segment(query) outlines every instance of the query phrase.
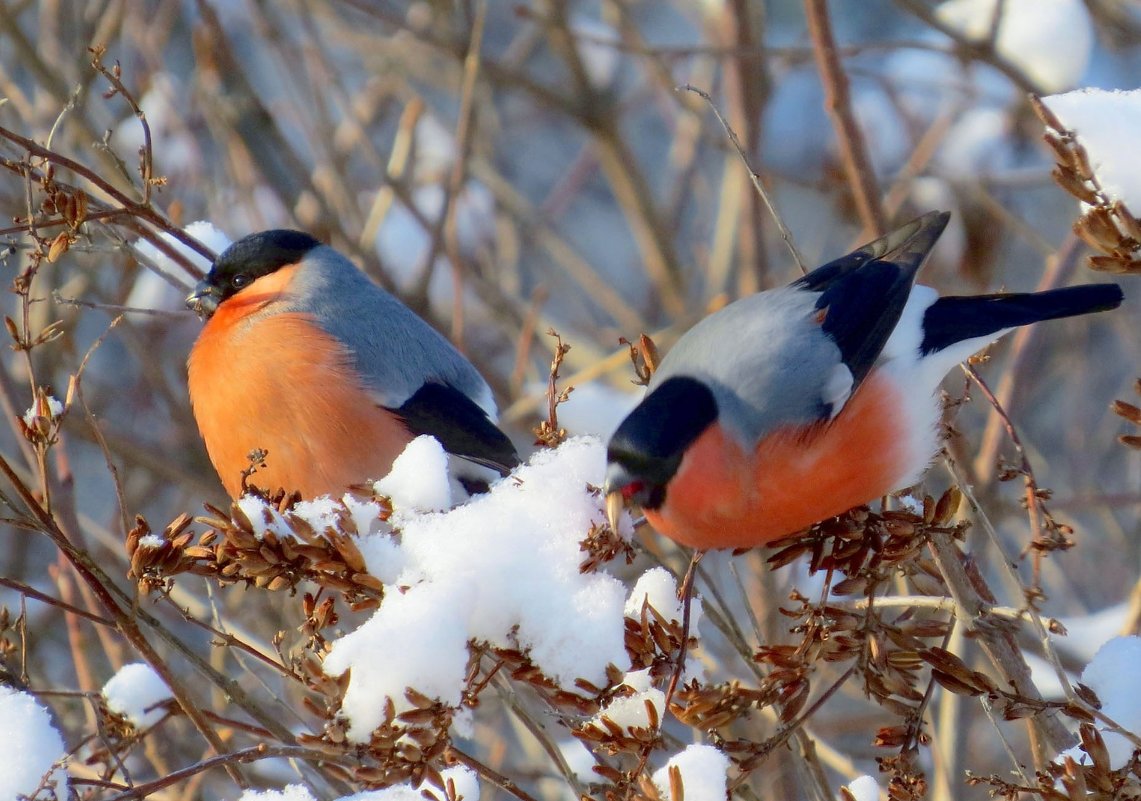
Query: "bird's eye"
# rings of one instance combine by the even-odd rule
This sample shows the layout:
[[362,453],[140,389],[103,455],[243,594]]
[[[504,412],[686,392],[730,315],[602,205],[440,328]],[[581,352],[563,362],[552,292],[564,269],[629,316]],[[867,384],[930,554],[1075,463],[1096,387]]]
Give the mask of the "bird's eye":
[[250,277],[246,274],[239,273],[233,276],[230,280],[230,284],[234,289],[239,290],[247,286],[250,282]]

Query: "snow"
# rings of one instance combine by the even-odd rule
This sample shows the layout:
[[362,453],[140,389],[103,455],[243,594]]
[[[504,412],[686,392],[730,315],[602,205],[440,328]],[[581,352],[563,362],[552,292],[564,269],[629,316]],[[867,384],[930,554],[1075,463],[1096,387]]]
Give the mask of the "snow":
[[238,801],[317,801],[304,785],[288,785],[281,790],[247,790],[240,796]]
[[391,500],[394,508],[400,510],[402,515],[411,512],[444,511],[452,505],[452,494],[448,474],[448,456],[438,441],[430,435],[421,435],[408,444],[394,462],[388,475],[374,483],[374,489]]
[[297,503],[292,507],[293,514],[305,522],[317,532],[321,532],[337,525],[341,506],[335,499],[329,496],[320,496],[311,500],[304,500]]
[[[378,790],[366,791],[337,799],[337,801],[426,801],[422,791],[427,791],[437,798],[444,798],[444,793],[426,784],[417,788],[409,784],[401,784]],[[480,795],[478,781],[474,772],[464,766],[457,766],[440,771],[445,785],[450,781],[454,785],[456,797],[468,801],[478,801]]]
[[[653,688],[622,697],[612,699],[592,720],[600,728],[604,728],[600,722],[604,716],[625,729],[648,729],[662,720],[665,706],[665,695],[663,691]],[[649,706],[655,710],[655,721],[650,721]]]
[[151,533],[139,538],[138,547],[142,549],[159,549],[164,547],[167,541],[160,533]]
[[104,686],[102,692],[108,707],[111,711],[124,717],[139,729],[146,728],[155,724],[163,717],[164,711],[159,705],[173,697],[169,688],[152,667],[144,663],[134,663],[123,666]]
[[1121,91],[1109,91],[1098,89],[1084,89],[1043,98],[1043,102],[1067,129],[1076,133],[1077,142],[1085,149],[1092,169],[1101,188],[1110,200],[1120,200],[1135,213],[1141,213],[1141,162],[1135,156],[1136,131],[1141,130],[1141,90]]
[[375,533],[380,531],[387,532],[391,530],[381,518],[382,508],[375,502],[361,500],[350,494],[346,494],[342,500],[350,514],[355,530],[361,534]]
[[32,427],[36,418],[43,411],[47,412],[46,416],[49,420],[58,418],[64,413],[64,407],[62,403],[53,396],[48,395],[44,397],[46,404],[46,409],[38,409],[38,404],[34,405],[26,410],[22,418],[26,426]]
[[425,581],[404,592],[390,592],[377,612],[361,627],[338,640],[324,662],[324,671],[336,677],[351,669],[351,679],[344,697],[343,709],[350,720],[348,735],[353,742],[367,742],[370,733],[384,721],[385,698],[392,698],[398,714],[411,708],[404,695],[406,688],[413,687],[430,698],[437,698],[453,706],[458,705],[464,680],[467,655],[468,629],[461,610],[475,606],[476,587],[464,588],[453,581],[433,582]]
[[669,773],[670,767],[675,767],[679,770],[685,801],[724,801],[728,797],[727,788],[727,772],[730,764],[727,756],[710,745],[694,744],[670,759],[664,767],[654,772],[652,779],[664,800],[681,801],[671,795]]
[[236,505],[249,521],[256,536],[261,538],[266,530],[271,531],[279,537],[290,538],[294,536],[288,524],[280,512],[275,508],[266,504],[261,498],[253,495],[245,495],[236,500]]
[[[680,622],[683,618],[682,602],[678,597],[678,586],[673,576],[664,567],[654,567],[641,575],[631,591],[625,607],[625,615],[635,619],[640,618],[642,605],[646,601],[666,619]],[[701,600],[697,597],[692,597],[690,604],[690,632],[696,632],[701,619]]]
[[863,775],[854,780],[847,785],[847,788],[856,801],[879,801],[880,795],[880,788],[875,778],[869,775]]
[[[54,797],[59,801],[68,797],[68,783],[66,771],[52,766],[66,756],[63,740],[53,725],[48,710],[39,704],[34,696],[5,687],[0,687],[0,741],[4,746],[0,751],[0,799],[14,799],[21,795],[32,796],[40,786],[47,774],[51,774],[48,784]],[[41,794],[36,799],[52,797]]]
[[[1135,734],[1141,734],[1141,694],[1137,693],[1137,666],[1141,661],[1141,636],[1123,636],[1109,640],[1098,651],[1082,673],[1081,681],[1095,692],[1101,702],[1101,712],[1124,729]],[[1124,736],[1103,729],[1102,733],[1113,769],[1121,768],[1129,759],[1134,749],[1132,742]],[[1081,761],[1088,759],[1082,752],[1075,748],[1063,753]]]
[[[1092,22],[1082,0],[1001,0],[1001,18],[995,40],[995,48],[998,54],[1019,68],[1043,91],[1056,92],[1072,88],[1081,80],[1089,63],[1094,41]],[[989,38],[999,0],[948,0],[935,10],[939,19],[972,40],[985,40]]]
[[[415,787],[406,783],[378,790],[365,791],[346,796],[339,797],[334,801],[425,801],[424,791],[431,792],[436,798],[443,798],[445,794],[428,784]],[[465,801],[478,801],[480,795],[478,781],[474,772],[462,765],[441,770],[441,775],[446,785],[450,780],[454,786],[457,798],[461,798]],[[246,790],[237,801],[317,801],[308,788],[302,785],[288,785],[280,790]]]
[[654,707],[657,721],[663,720],[663,712],[665,708],[665,693],[653,687],[649,668],[628,672],[623,679],[622,684],[635,691],[632,695],[614,698],[593,718],[593,722],[600,728],[606,729],[599,721],[604,717],[627,729],[650,728],[651,724],[647,705]]
[[396,507],[393,516],[403,515],[399,546],[368,547],[369,559],[381,558],[389,575],[396,564],[400,571],[390,583],[402,590],[389,592],[380,608],[360,628],[335,642],[325,661],[325,672],[336,677],[352,669],[344,705],[350,739],[361,743],[381,721],[386,698],[392,698],[398,713],[409,708],[403,691],[410,686],[453,707],[460,703],[470,640],[524,650],[544,673],[569,690],[578,676],[597,685],[605,685],[607,664],[627,665],[623,635],[624,585],[606,572],[580,574],[578,567],[584,556],[578,544],[592,526],[605,520],[601,499],[587,487],[601,483],[605,458],[601,442],[580,437],[534,455],[529,463],[486,493],[449,512],[418,515]]

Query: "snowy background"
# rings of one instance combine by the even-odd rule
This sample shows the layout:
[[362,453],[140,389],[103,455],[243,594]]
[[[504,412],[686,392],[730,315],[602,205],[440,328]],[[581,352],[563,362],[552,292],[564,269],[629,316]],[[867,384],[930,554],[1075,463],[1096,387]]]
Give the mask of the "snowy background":
[[[1141,435],[1137,278],[1141,198],[1135,146],[1141,133],[1141,71],[1141,7],[1127,0],[772,2],[202,2],[129,0],[124,3],[27,3],[0,15],[0,192],[10,335],[25,343],[0,355],[0,454],[7,468],[0,482],[0,798],[185,798],[302,801],[349,799],[625,797],[747,798],[987,798],[992,790],[1102,798],[1137,785],[1141,697],[1135,683],[1139,630],[1141,457],[1118,438]],[[1019,290],[1118,279],[1127,301],[1115,314],[1053,323],[1008,337],[977,368],[1015,426],[1022,453],[980,389],[956,372],[946,381],[950,458],[933,469],[917,498],[960,486],[965,499],[954,516],[873,518],[834,541],[835,526],[766,567],[771,550],[703,561],[681,696],[665,698],[682,631],[675,589],[688,557],[647,531],[606,533],[600,497],[604,439],[638,397],[623,338],[649,333],[663,349],[710,308],[799,274],[714,112],[684,84],[709,92],[740,140],[807,261],[818,264],[862,242],[876,224],[942,208],[954,216],[921,279],[949,293]],[[557,331],[570,346],[559,383],[576,387],[558,417],[573,439],[534,458],[486,496],[453,510],[435,443],[420,441],[374,497],[351,495],[281,511],[249,498],[231,512],[198,438],[186,400],[184,358],[201,324],[180,304],[201,255],[158,234],[181,228],[210,251],[253,230],[297,226],[334,245],[458,343],[495,388],[504,428],[530,454]],[[809,570],[836,543],[891,529],[882,559]],[[845,134],[828,108],[838,80],[821,76],[820,49],[837,56],[847,81]],[[144,194],[138,164],[147,138],[130,101],[146,115],[156,184]],[[104,96],[111,84],[90,65],[96,44],[128,95]],[[806,18],[824,9],[830,48]]]

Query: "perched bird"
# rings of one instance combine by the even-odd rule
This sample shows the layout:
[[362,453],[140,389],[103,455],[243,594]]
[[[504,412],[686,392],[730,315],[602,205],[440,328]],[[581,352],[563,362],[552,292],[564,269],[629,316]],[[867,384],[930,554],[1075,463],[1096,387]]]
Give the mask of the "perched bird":
[[1013,328],[1039,321],[1114,309],[1123,301],[1118,285],[1097,284],[1032,293],[939,298],[934,289],[913,284],[916,275],[950,217],[933,211],[785,286],[740,299],[699,322],[676,342],[653,375],[644,399],[622,422],[608,443],[605,489],[612,525],[625,501],[637,502],[656,531],[695,549],[756,547],[773,541],[918,481],[938,453],[941,409],[935,391],[950,368]]
[[193,411],[209,455],[227,492],[234,498],[242,492],[242,472],[249,467],[251,450],[266,450],[265,464],[249,481],[262,489],[299,491],[304,498],[343,491],[348,485],[384,476],[407,443],[420,434],[432,434],[455,459],[457,477],[471,488],[497,474],[506,474],[518,461],[513,445],[494,423],[496,411],[491,391],[476,369],[441,335],[390,294],[378,287],[336,250],[299,231],[273,230],[246,236],[225,250],[185,302],[207,320],[188,359],[188,382]]

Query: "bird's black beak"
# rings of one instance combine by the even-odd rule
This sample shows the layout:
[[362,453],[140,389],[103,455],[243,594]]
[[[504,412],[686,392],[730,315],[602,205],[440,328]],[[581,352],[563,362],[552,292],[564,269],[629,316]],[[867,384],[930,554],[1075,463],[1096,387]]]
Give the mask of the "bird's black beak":
[[197,283],[193,290],[185,299],[186,306],[192,310],[203,320],[208,319],[217,309],[221,300],[221,294],[219,288],[203,279]]

